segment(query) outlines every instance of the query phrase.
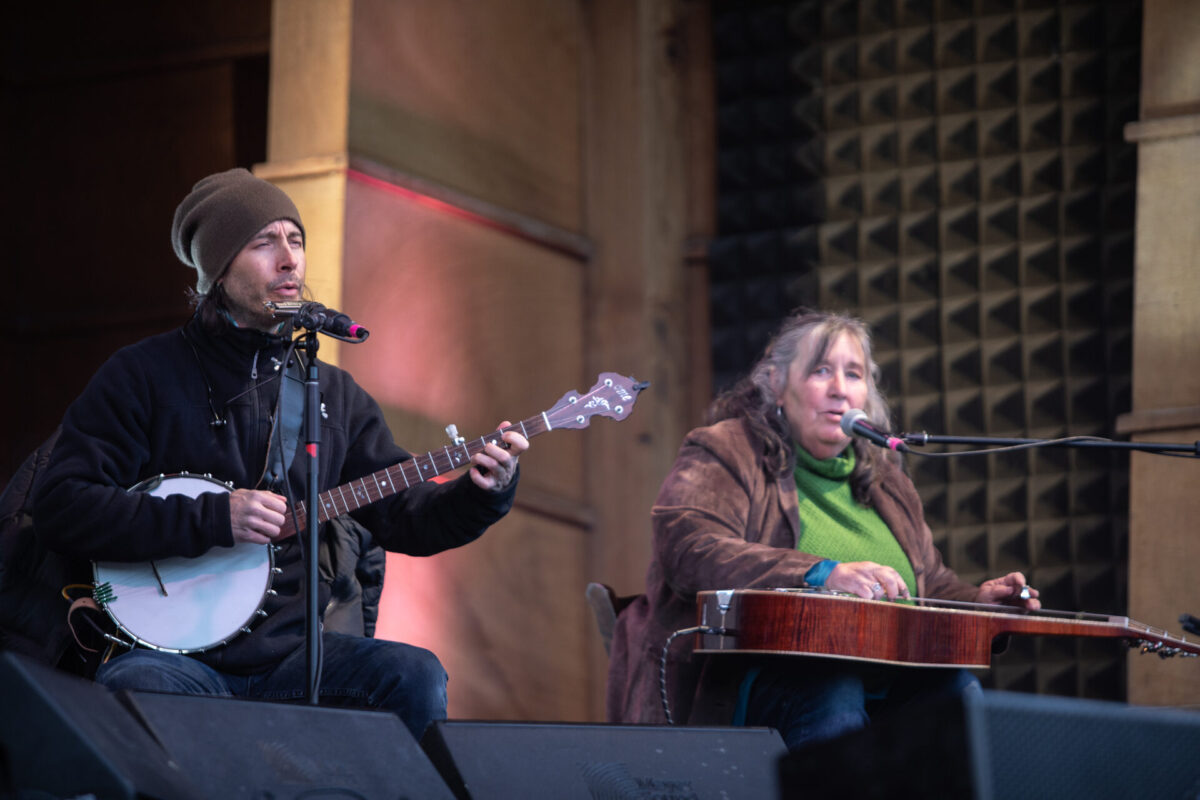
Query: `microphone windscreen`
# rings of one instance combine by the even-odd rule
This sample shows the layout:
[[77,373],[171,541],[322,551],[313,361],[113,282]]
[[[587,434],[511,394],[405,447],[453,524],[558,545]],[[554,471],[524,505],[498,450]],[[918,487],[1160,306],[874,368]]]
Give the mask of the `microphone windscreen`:
[[857,409],[851,409],[844,413],[840,421],[840,426],[842,430],[847,436],[851,436],[855,433],[853,429],[854,424],[859,421],[869,421],[868,415],[863,410]]

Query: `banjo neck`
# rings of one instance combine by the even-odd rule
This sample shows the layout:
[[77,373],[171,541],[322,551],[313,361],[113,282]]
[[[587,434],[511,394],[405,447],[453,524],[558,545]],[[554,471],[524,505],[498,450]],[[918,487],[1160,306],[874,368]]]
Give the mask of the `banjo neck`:
[[[504,428],[488,436],[446,446],[442,450],[428,452],[335,487],[319,494],[317,519],[320,523],[357,510],[415,486],[469,465],[472,457],[483,450],[489,442],[504,446],[500,436],[511,429],[529,438],[552,430],[543,414]],[[296,524],[301,531],[306,527],[308,518],[306,502],[300,501],[294,507]],[[285,534],[295,532],[290,517],[283,527]]]
[[[504,432],[516,431],[528,439],[556,429],[580,429],[588,427],[591,417],[600,415],[622,421],[631,411],[639,393],[649,385],[615,373],[608,372],[599,374],[596,384],[586,393],[568,392],[552,407],[534,416],[489,434],[468,441],[459,439],[437,451],[430,451],[335,487],[318,495],[317,522],[322,523],[380,501],[419,484],[429,481],[469,465],[472,457],[491,443],[504,447],[501,437]],[[302,500],[294,506],[295,528],[290,517],[284,522],[283,533],[288,535],[305,529],[308,523],[308,509]]]

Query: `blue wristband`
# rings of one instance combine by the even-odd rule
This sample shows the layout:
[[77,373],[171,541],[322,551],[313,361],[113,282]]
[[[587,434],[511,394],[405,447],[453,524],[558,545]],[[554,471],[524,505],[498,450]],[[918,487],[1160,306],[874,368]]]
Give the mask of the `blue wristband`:
[[830,574],[842,562],[827,559],[819,562],[811,568],[804,576],[804,582],[809,586],[818,588],[823,587]]

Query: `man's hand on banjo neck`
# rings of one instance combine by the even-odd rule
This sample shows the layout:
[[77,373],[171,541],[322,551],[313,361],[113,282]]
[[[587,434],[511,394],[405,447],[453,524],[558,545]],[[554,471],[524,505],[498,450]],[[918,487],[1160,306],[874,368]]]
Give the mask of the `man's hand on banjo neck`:
[[281,540],[295,532],[289,529],[286,534],[282,533],[288,508],[286,499],[282,496],[268,491],[259,490],[237,489],[230,494],[230,507],[232,532],[235,542],[246,542],[258,544],[266,544]]

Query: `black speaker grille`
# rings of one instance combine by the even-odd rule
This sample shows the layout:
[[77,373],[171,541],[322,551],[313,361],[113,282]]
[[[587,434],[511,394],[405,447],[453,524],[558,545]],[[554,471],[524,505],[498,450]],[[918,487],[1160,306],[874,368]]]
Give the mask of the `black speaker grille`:
[[511,798],[670,798],[708,800],[737,797],[766,798],[777,797],[777,762],[787,751],[776,731],[762,728],[716,728],[516,723],[453,721],[437,723],[426,732],[421,744],[457,797],[475,800],[507,800]]
[[970,710],[968,737],[975,747],[974,758],[981,758],[987,786],[996,800],[1027,800],[1031,797],[1079,798],[1130,797],[1150,792],[1159,797],[1200,798],[1200,712],[1132,707],[1111,703],[1056,697],[1040,697],[1004,692],[987,693],[982,703]]

